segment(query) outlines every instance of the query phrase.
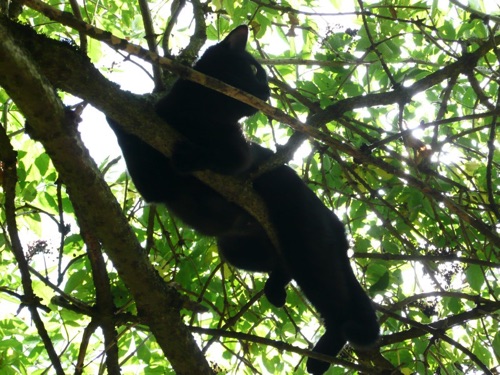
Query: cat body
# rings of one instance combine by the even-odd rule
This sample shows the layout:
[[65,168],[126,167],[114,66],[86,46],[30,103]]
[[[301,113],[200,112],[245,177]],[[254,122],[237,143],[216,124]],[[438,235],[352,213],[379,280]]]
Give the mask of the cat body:
[[[273,285],[272,271],[277,267],[277,253],[261,225],[242,208],[228,201],[211,188],[186,172],[195,170],[207,169],[224,174],[237,174],[248,169],[252,161],[250,145],[244,137],[238,122],[240,118],[254,114],[257,110],[234,99],[187,80],[178,79],[174,84],[170,92],[156,103],[155,109],[158,115],[184,136],[185,140],[175,145],[172,158],[168,158],[135,135],[125,132],[114,119],[107,117],[107,121],[114,132],[125,159],[128,171],[138,191],[147,202],[165,204],[169,212],[203,235],[216,237],[220,254],[224,259],[238,268],[250,271],[271,273],[269,285]],[[231,32],[223,41],[207,50],[195,65],[194,69],[242,89],[264,100],[268,98],[270,93],[265,71],[245,49],[248,33],[247,26],[240,26]],[[284,305],[286,296],[284,286],[273,288],[266,286],[266,295],[270,302],[279,307]],[[286,283],[278,282],[280,286]]]
[[[221,195],[186,172],[205,169],[224,174],[236,174],[241,170],[246,170],[251,163],[250,146],[244,137],[238,122],[240,118],[256,113],[255,109],[236,100],[187,80],[178,79],[174,84],[170,92],[157,102],[155,109],[158,115],[184,136],[185,140],[176,144],[171,159],[165,156],[139,138],[122,130],[117,122],[108,117],[108,122],[116,135],[127,165],[128,171],[137,189],[146,201],[165,204],[172,213],[194,229],[205,235],[216,236],[227,231],[232,232],[232,226],[251,226],[257,223],[244,210],[224,199]],[[265,100],[269,97],[269,88],[264,70],[245,49],[248,30],[245,26],[236,29],[218,44],[209,48],[193,68],[203,73],[222,80],[228,83],[242,86],[253,94]],[[236,71],[229,78],[225,71],[218,71],[226,68],[224,60],[235,61]],[[253,86],[238,84],[241,79],[253,82]],[[248,69],[237,68],[237,63],[246,67]],[[257,74],[249,67],[256,66]]]
[[[373,344],[378,336],[378,323],[370,301],[355,278],[347,256],[348,244],[342,223],[305,184],[289,166],[281,166],[260,175],[253,181],[254,190],[260,195],[268,209],[271,222],[277,234],[280,250],[276,250],[262,227],[252,216],[188,173],[193,171],[206,169],[226,175],[237,175],[257,169],[259,165],[272,156],[273,152],[245,139],[238,123],[240,118],[254,114],[256,110],[248,105],[189,81],[178,80],[167,95],[158,102],[155,108],[157,114],[184,136],[185,140],[175,145],[171,159],[165,156],[135,136],[124,131],[115,120],[107,118],[116,135],[127,165],[128,171],[137,189],[146,201],[165,204],[171,213],[202,234],[216,237],[220,255],[232,265],[245,270],[270,273],[265,288],[266,297],[276,306],[283,306],[286,298],[285,287],[293,278],[323,318],[326,331],[313,349],[318,352],[335,356],[348,340],[354,345],[365,346]],[[270,93],[264,70],[245,49],[248,31],[247,26],[240,26],[232,31],[222,42],[208,49],[193,68],[266,100]],[[329,368],[328,363],[310,358],[307,364],[308,371],[316,375],[321,374]]]

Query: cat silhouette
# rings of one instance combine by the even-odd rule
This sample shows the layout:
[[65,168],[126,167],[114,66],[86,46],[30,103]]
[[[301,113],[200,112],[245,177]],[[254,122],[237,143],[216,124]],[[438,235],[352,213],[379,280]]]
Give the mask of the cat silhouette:
[[[108,122],[116,135],[127,165],[128,171],[137,189],[147,202],[163,203],[171,213],[202,234],[216,237],[219,251],[223,259],[236,267],[250,271],[270,273],[265,288],[266,298],[277,307],[285,305],[287,284],[293,279],[324,320],[325,332],[313,350],[319,353],[335,356],[348,341],[355,346],[366,347],[374,344],[379,334],[379,326],[370,300],[355,277],[347,257],[348,243],[344,227],[336,215],[327,208],[290,167],[283,165],[259,175],[253,180],[253,187],[264,202],[279,243],[279,250],[273,246],[264,229],[252,216],[188,173],[205,169],[226,175],[247,176],[273,155],[272,151],[246,140],[238,122],[243,117],[255,114],[257,109],[191,81],[179,79],[166,96],[159,100],[155,107],[158,115],[185,137],[175,145],[171,158],[165,156],[139,138],[121,129],[120,124],[108,117]],[[266,101],[270,95],[266,74],[261,65],[245,50],[248,36],[248,27],[239,25],[222,41],[206,51],[193,68],[245,91]],[[307,371],[315,375],[323,374],[330,365],[326,362],[310,358],[307,362]]]

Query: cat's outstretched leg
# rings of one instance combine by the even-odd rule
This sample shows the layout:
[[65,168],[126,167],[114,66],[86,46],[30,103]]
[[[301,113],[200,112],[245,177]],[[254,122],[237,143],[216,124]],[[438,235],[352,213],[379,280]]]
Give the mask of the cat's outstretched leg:
[[[338,268],[336,277],[338,290],[344,289],[346,292],[337,293],[335,297],[335,303],[321,305],[316,302],[316,306],[321,306],[319,310],[324,320],[326,332],[320,339],[314,348],[313,351],[335,357],[347,341],[352,346],[356,348],[367,348],[373,346],[376,342],[379,336],[379,326],[372,303],[357,281],[347,261],[339,259],[340,264],[344,264]],[[312,375],[319,375],[326,371],[330,365],[329,363],[312,358],[308,358],[307,369]],[[330,297],[336,294],[330,293]]]
[[[312,351],[334,357],[335,357],[345,345],[347,341],[343,337],[338,327],[327,327],[324,334],[316,344]],[[313,358],[308,358],[306,367],[308,372],[313,375],[320,375],[327,371],[330,366],[330,363],[317,359]]]

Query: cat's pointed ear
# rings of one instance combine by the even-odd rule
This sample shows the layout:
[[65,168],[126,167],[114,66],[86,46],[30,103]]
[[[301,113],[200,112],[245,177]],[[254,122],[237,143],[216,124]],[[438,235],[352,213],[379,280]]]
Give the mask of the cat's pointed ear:
[[248,27],[245,25],[241,25],[234,29],[222,42],[223,43],[229,46],[230,49],[239,50],[245,50],[247,42],[248,36]]

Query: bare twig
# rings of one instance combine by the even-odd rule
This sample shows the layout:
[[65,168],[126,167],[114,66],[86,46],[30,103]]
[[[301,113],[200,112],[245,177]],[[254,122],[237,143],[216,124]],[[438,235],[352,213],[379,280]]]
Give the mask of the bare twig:
[[483,266],[491,268],[500,268],[500,264],[477,259],[462,257],[457,256],[452,254],[448,255],[411,255],[397,254],[363,253],[358,252],[353,255],[354,258],[365,259],[379,259],[389,261],[418,261],[422,262],[426,261],[437,262],[460,262],[468,264],[474,264]]
[[171,14],[163,33],[162,46],[165,56],[170,58],[172,56],[169,44],[170,38],[174,27],[182,10],[186,3],[186,0],[173,0],[171,6]]
[[[83,19],[80,11],[80,7],[77,0],[70,0],[71,9],[72,9],[74,16],[78,19],[83,21]],[[83,52],[87,52],[87,45],[88,47],[87,37],[85,33],[83,32],[79,32],[80,40],[80,47]]]
[[320,359],[333,364],[337,364],[348,368],[368,373],[372,373],[372,369],[356,364],[347,361],[339,358],[334,358],[327,355],[318,353],[279,341],[274,340],[250,334],[229,331],[222,329],[214,329],[191,326],[190,330],[195,333],[209,335],[217,337],[225,337],[234,338],[242,341],[246,341],[258,343],[273,347],[279,350],[285,350],[309,357]]
[[111,290],[109,277],[106,269],[106,265],[103,258],[101,246],[99,240],[95,237],[91,228],[86,227],[86,223],[80,223],[82,237],[86,245],[87,249],[88,258],[90,262],[92,271],[92,276],[96,291],[96,310],[98,319],[93,319],[88,328],[95,326],[100,326],[103,332],[106,357],[106,365],[108,374],[120,375],[118,348],[118,339],[115,327],[115,307]]
[[[139,0],[139,4],[144,26],[145,34],[145,38],[147,42],[149,50],[157,54],[158,54],[156,39],[156,34],[154,28],[148,3],[146,0]],[[155,87],[155,91],[163,91],[164,87],[160,69],[158,65],[154,64],[152,65]]]

